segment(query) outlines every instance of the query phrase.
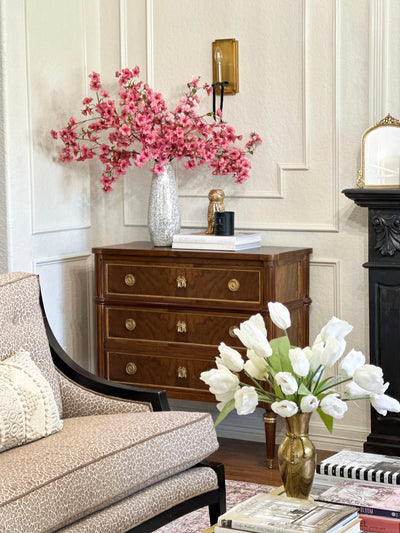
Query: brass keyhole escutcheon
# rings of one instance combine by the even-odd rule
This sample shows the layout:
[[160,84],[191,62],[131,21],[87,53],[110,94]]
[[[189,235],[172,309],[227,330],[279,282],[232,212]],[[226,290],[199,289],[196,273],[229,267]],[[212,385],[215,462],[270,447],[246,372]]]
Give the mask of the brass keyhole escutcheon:
[[137,368],[136,364],[132,362],[128,362],[126,366],[125,370],[128,375],[132,375],[136,373],[137,369]]
[[178,321],[176,325],[177,331],[177,332],[182,333],[186,333],[187,331],[187,326],[185,322],[183,321]]
[[179,366],[177,370],[177,377],[180,378],[187,378],[187,371],[186,367],[182,366]]
[[133,274],[127,274],[124,280],[126,285],[129,286],[133,286],[135,283],[135,276],[134,278]]
[[136,328],[136,323],[134,319],[133,318],[129,318],[125,320],[125,326],[127,330],[132,331]]
[[187,281],[185,277],[186,276],[181,275],[176,278],[177,287],[180,288],[186,288]]
[[238,280],[234,278],[231,278],[228,283],[228,287],[230,291],[235,292],[239,290],[240,286],[240,284]]
[[229,335],[233,338],[237,338],[237,336],[234,332],[235,329],[240,329],[237,326],[233,325],[234,326],[230,326],[229,331]]

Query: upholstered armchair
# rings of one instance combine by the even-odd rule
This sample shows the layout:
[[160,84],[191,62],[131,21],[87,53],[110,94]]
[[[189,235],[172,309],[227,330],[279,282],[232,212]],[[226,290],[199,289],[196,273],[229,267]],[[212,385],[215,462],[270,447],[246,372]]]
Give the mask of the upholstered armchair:
[[[50,531],[104,533],[128,532],[149,533],[183,514],[208,505],[212,524],[225,509],[225,485],[222,465],[203,461],[219,447],[210,414],[170,411],[165,393],[116,384],[94,376],[77,365],[64,352],[51,332],[41,300],[38,276],[27,273],[0,274],[0,532],[24,533]],[[22,428],[16,429],[22,420]]]

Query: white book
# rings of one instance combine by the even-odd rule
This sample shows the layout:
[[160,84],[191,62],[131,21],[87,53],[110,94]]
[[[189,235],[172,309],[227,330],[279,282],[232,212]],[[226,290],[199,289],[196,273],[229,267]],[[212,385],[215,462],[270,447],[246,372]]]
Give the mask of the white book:
[[172,242],[172,249],[197,250],[203,250],[226,251],[238,251],[253,248],[257,248],[261,246],[261,242],[247,243],[241,243],[237,244],[233,243],[192,243],[176,242]]
[[173,239],[173,243],[212,244],[234,244],[257,243],[261,243],[261,235],[258,233],[236,233],[231,236],[219,236],[202,232],[195,233],[183,233],[174,235]]
[[303,532],[315,533],[340,532],[345,530],[349,527],[351,531],[360,531],[357,509],[336,504],[317,502],[310,499],[299,499],[273,494],[260,493],[237,505],[219,517],[217,526],[221,529],[221,533],[230,530],[235,533],[235,530],[253,533],[270,533]]

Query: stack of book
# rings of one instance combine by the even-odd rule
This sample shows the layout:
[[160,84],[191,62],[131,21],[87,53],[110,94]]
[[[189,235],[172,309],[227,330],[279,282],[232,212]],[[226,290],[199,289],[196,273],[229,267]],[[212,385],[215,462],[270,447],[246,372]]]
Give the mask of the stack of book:
[[400,533],[400,457],[381,455],[344,450],[317,464],[316,473],[311,492],[316,501],[329,502],[357,507],[361,521],[361,529],[366,532],[381,533]]
[[360,522],[357,509],[334,504],[287,497],[285,495],[267,494],[261,493],[237,505],[225,514],[221,515],[215,528],[215,533],[282,533],[297,532],[320,533],[356,533],[360,531]]
[[233,251],[259,247],[261,246],[261,235],[258,233],[237,233],[231,236],[219,236],[211,234],[208,234],[204,233],[198,233],[176,234],[173,238],[172,248],[179,249],[197,249],[210,250]]

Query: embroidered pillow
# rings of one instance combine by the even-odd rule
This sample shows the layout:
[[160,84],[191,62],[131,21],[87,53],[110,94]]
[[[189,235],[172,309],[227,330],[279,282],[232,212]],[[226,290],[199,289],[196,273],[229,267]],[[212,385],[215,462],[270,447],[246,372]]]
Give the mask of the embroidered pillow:
[[41,438],[61,430],[63,426],[51,387],[45,378],[31,358],[29,353],[22,350],[0,362],[0,452]]

